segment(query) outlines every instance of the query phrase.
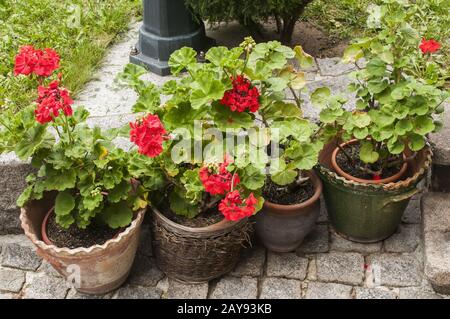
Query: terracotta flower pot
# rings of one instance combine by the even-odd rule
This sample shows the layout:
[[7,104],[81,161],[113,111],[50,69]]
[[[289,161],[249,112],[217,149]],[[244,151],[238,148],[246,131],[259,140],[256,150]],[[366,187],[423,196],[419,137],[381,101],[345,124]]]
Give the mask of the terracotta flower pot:
[[294,250],[301,245],[304,239],[314,228],[320,212],[320,196],[322,192],[322,183],[315,173],[311,171],[308,174],[314,186],[315,191],[313,196],[303,203],[292,205],[281,205],[272,203],[266,200],[263,207],[262,211],[255,215],[256,222],[255,227],[256,232],[263,243],[268,249],[277,252],[289,252]]
[[55,245],[49,245],[44,242],[41,233],[43,223],[46,216],[53,210],[54,196],[46,194],[45,199],[38,201],[34,201],[21,210],[20,218],[25,234],[37,248],[37,252],[42,258],[50,263],[55,269],[69,281],[74,283],[75,288],[80,292],[88,294],[105,294],[119,287],[128,277],[138,247],[140,228],[145,214],[145,210],[138,211],[131,224],[114,238],[109,240],[102,245],[95,245],[88,248],[79,248],[73,249],[56,247]]
[[153,225],[152,234],[153,240],[152,244],[157,266],[169,277],[182,282],[193,283],[199,283],[208,281],[221,276],[233,270],[239,260],[240,252],[245,243],[249,241],[249,236],[250,226],[246,218],[237,222],[223,220],[215,224],[209,226],[197,228],[189,227],[175,223],[166,217],[157,209],[153,207]]
[[[333,168],[340,176],[344,177],[349,180],[355,181],[360,183],[375,184],[385,184],[393,182],[400,180],[407,170],[407,162],[405,161],[402,166],[400,170],[395,174],[389,177],[383,179],[377,180],[371,180],[358,178],[351,175],[342,170],[338,164],[336,159],[337,155],[341,150],[337,146],[332,154],[331,163]],[[355,139],[341,144],[340,147],[343,148],[349,145],[357,144],[360,140]],[[406,160],[406,155],[402,154],[404,159]]]

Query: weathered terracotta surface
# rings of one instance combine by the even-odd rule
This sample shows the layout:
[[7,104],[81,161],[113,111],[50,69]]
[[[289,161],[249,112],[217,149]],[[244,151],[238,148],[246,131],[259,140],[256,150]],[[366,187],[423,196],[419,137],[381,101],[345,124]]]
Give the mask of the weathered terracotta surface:
[[315,192],[312,198],[302,203],[294,205],[280,205],[272,203],[266,200],[262,211],[256,214],[256,222],[255,226],[256,232],[263,243],[268,249],[277,252],[289,252],[295,250],[303,241],[303,240],[314,228],[320,212],[320,196],[322,192],[322,183],[314,172],[309,172],[308,174],[314,184]]
[[113,239],[109,240],[104,245],[97,245],[87,248],[68,249],[45,244],[42,240],[41,231],[41,226],[46,214],[53,206],[53,197],[48,194],[44,200],[31,202],[27,207],[22,209],[20,217],[22,225],[26,235],[33,243],[37,247],[37,252],[40,256],[51,264],[58,272],[71,281],[75,274],[74,270],[79,271],[80,285],[75,287],[78,291],[88,294],[104,294],[117,288],[125,281],[129,274],[138,246],[140,229],[146,210],[142,210],[137,213],[131,225]]
[[[409,164],[405,161],[402,166],[399,172],[389,177],[377,180],[370,180],[358,178],[351,175],[342,170],[338,164],[336,159],[337,155],[341,150],[337,147],[333,151],[331,158],[331,164],[335,172],[341,176],[349,180],[355,181],[360,183],[375,184],[385,184],[397,181],[401,179],[406,172]],[[359,143],[359,140],[356,139],[340,144],[340,147],[343,148],[348,145],[356,144]],[[406,161],[406,156],[404,153],[403,157]]]

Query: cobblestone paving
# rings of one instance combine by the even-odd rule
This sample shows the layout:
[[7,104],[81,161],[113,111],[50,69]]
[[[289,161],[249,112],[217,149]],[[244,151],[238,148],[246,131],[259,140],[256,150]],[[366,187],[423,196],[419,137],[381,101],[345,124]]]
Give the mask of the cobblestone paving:
[[[325,298],[359,299],[374,298],[444,298],[433,291],[423,275],[423,254],[419,198],[412,200],[404,216],[402,224],[397,233],[382,243],[362,244],[351,242],[339,237],[328,223],[324,208],[316,228],[296,252],[281,254],[269,252],[256,242],[244,251],[240,262],[231,274],[205,284],[187,285],[168,279],[155,265],[151,249],[148,223],[143,225],[142,240],[131,274],[126,283],[116,291],[104,296],[89,296],[81,294],[67,285],[58,273],[48,264],[37,256],[34,248],[24,235],[10,235],[0,236],[0,298],[67,298],[74,299],[97,298],[290,298],[298,299]],[[128,61],[128,51],[137,39],[137,24],[123,40],[112,48],[103,65],[95,76],[95,80],[88,84],[76,103],[84,105],[92,112],[92,122],[104,125],[121,125],[132,119],[131,108],[137,97],[131,90],[122,88],[113,80]],[[340,63],[338,58],[316,60],[318,66],[309,70],[308,78],[313,80],[308,86],[310,90],[327,84],[335,92],[345,87],[349,81],[347,74],[352,69]],[[312,117],[317,116],[317,110],[311,107],[305,95],[305,115]],[[163,78],[148,74],[147,78],[160,84],[171,78]],[[99,117],[109,115],[108,123]]]
[[244,250],[241,261],[230,274],[209,283],[194,285],[183,284],[167,278],[155,265],[151,250],[149,230],[149,225],[144,223],[141,242],[131,274],[126,283],[115,292],[102,296],[90,296],[81,294],[67,285],[58,273],[47,263],[39,258],[25,235],[14,235],[0,236],[0,298],[61,298],[75,299],[98,298],[158,298],[191,299],[220,298],[251,299],[260,298],[313,299],[317,298],[358,299],[393,299],[428,298],[439,299],[444,297],[433,292],[423,275],[423,254],[421,244],[419,199],[413,199],[407,210],[408,222],[403,223],[396,234],[380,243],[365,245],[348,241],[335,234],[324,216],[316,229],[296,252],[279,254],[267,251],[254,240],[253,246]]

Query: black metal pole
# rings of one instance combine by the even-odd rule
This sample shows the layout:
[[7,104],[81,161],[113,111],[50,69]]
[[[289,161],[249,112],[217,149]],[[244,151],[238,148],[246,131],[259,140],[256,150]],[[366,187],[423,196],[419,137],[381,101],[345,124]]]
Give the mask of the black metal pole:
[[166,75],[170,74],[170,69],[168,66],[168,60],[172,52],[182,47],[186,46],[191,47],[198,51],[204,50],[213,45],[214,41],[206,36],[203,22],[195,21],[191,13],[186,7],[183,0],[143,0],[144,9],[143,22],[139,32],[139,41],[137,45],[136,50],[132,50],[130,57],[130,62],[146,66],[152,72],[161,75]]

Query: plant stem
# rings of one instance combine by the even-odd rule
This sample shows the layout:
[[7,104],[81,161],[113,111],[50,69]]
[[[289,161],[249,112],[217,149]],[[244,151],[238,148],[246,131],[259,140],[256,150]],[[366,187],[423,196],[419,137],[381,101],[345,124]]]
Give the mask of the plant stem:
[[68,136],[70,143],[73,143],[73,141],[70,128],[69,125],[68,118],[65,114],[64,116],[64,120],[66,127],[66,131],[67,129]]
[[295,91],[292,87],[288,86],[288,87],[293,95],[297,106],[301,109],[301,102],[298,96]]
[[355,164],[354,160],[351,157],[346,151],[343,147],[342,148],[338,141],[336,141],[336,145],[340,151],[344,154],[349,162],[353,165]]

